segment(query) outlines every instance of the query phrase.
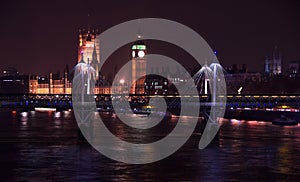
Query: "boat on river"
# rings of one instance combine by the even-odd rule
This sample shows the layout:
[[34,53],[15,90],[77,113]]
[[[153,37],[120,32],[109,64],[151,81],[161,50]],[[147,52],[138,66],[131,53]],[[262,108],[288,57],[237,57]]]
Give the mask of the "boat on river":
[[272,121],[273,126],[274,125],[287,126],[291,126],[298,125],[298,121],[288,118],[284,115],[281,115],[280,118],[277,118]]

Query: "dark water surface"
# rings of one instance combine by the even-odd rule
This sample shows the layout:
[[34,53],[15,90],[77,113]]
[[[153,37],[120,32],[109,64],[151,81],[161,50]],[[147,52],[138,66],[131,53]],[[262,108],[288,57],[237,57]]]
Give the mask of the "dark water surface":
[[[166,159],[151,164],[141,165],[131,165],[111,160],[99,153],[85,142],[77,142],[77,125],[72,112],[42,113],[34,112],[18,113],[14,114],[9,111],[1,110],[0,115],[0,181],[300,181],[300,126],[280,127],[267,122],[229,120],[223,120],[220,132],[220,138],[212,143],[204,150],[197,149],[201,134],[197,129],[187,143],[175,153]],[[150,132],[141,134],[128,131],[128,135],[122,133],[120,138],[130,138],[134,141],[141,141],[145,138],[152,140],[162,138],[157,136],[160,132],[164,136],[173,128],[176,122],[165,122],[157,132]],[[106,116],[106,125],[115,125],[110,116]],[[118,135],[118,129],[114,132]]]

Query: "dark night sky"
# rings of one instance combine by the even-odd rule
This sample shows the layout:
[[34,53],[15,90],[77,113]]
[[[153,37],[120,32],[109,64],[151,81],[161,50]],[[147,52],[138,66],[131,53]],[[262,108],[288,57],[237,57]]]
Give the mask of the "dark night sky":
[[240,64],[246,63],[251,70],[260,72],[263,68],[263,60],[265,55],[270,55],[273,48],[276,44],[281,51],[284,63],[300,58],[300,23],[300,2],[287,0],[277,1],[255,1],[251,0],[237,1],[219,1],[215,0],[209,1],[156,1],[152,0],[126,1],[118,1],[114,0],[106,1],[99,0],[95,1],[52,1],[6,1],[1,3],[1,27],[0,32],[1,70],[11,66],[15,67],[22,73],[38,73],[42,74],[52,71],[62,70],[66,64],[72,66],[77,59],[77,37],[78,29],[86,27],[88,23],[87,13],[90,13],[90,26],[103,31],[117,24],[131,19],[152,17],[169,19],[185,24],[199,33],[209,44],[213,49],[217,49],[219,53],[218,58],[223,65]]

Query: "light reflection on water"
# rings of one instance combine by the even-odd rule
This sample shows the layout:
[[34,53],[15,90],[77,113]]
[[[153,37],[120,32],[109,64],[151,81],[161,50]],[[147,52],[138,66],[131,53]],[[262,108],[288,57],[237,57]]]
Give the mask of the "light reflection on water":
[[[197,150],[201,130],[196,129],[195,133],[185,145],[174,154],[163,160],[155,163],[144,165],[129,165],[111,160],[100,154],[84,142],[77,142],[77,125],[72,112],[66,111],[59,114],[54,112],[48,113],[29,112],[25,114],[11,114],[11,112],[0,112],[0,149],[1,155],[0,159],[1,167],[1,181],[99,181],[208,181],[243,181],[247,180],[284,181],[294,181],[300,178],[300,163],[300,126],[285,127],[275,126],[270,122],[221,119],[220,140],[216,140],[204,150]],[[104,116],[107,126],[112,127],[112,131],[121,138],[139,143],[153,141],[165,136],[176,124],[176,117],[169,122],[165,122],[156,129],[148,132],[142,132],[138,129],[134,132],[123,125],[119,125],[116,119],[108,116]],[[188,117],[184,123],[188,124]]]

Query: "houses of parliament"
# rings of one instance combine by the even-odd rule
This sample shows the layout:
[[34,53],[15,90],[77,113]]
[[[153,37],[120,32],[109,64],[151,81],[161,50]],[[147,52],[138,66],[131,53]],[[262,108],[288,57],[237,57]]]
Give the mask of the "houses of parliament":
[[[116,90],[112,91],[112,83],[102,75],[99,67],[101,59],[100,58],[100,34],[94,30],[87,30],[83,29],[79,30],[78,39],[78,51],[76,65],[83,64],[92,67],[94,71],[93,76],[96,82],[93,92],[93,94],[101,94],[122,93],[125,91],[121,87],[131,85],[131,89],[126,93],[139,94],[144,94],[145,92],[144,87],[145,77],[133,82],[131,81],[146,75],[146,63],[145,59],[146,49],[146,45],[141,41],[136,41],[132,46],[132,73],[131,78],[122,79],[113,88]],[[72,94],[72,80],[76,66],[70,71],[67,64],[62,74],[49,72],[46,76],[32,75],[19,75],[15,68],[10,67],[3,71],[3,76],[2,83],[4,90],[1,90],[2,93],[18,93],[41,94]]]

